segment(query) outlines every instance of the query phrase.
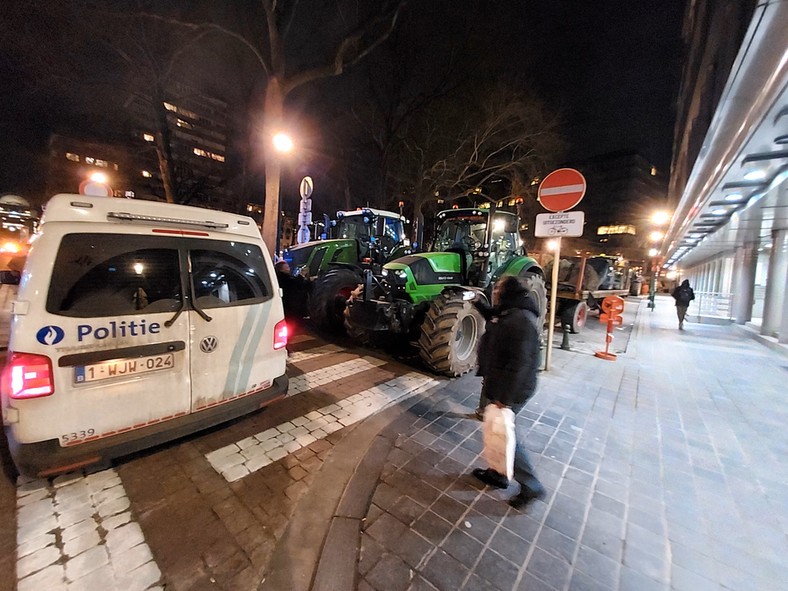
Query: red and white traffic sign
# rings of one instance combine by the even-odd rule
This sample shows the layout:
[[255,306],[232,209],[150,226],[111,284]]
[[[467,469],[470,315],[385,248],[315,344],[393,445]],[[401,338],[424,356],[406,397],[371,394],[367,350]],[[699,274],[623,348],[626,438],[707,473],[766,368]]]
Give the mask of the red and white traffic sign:
[[547,175],[540,185],[538,191],[538,199],[544,208],[553,212],[560,212],[570,210],[580,202],[586,191],[586,180],[580,172],[571,168],[560,168]]

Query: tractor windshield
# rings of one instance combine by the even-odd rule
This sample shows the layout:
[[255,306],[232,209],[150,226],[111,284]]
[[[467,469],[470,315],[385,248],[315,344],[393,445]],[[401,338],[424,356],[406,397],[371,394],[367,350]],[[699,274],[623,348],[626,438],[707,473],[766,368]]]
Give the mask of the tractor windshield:
[[341,219],[337,225],[337,237],[340,238],[360,239],[368,242],[370,231],[370,225],[364,222],[363,216],[349,216]]
[[[487,224],[487,217],[477,215],[466,217],[456,217],[445,220],[441,225],[436,236],[433,251],[445,251],[451,249],[461,249],[473,254],[484,250]],[[516,231],[517,227],[516,216],[499,214],[494,217],[490,246],[489,244],[490,270],[495,269],[517,254],[519,241]]]
[[393,248],[404,239],[404,227],[401,219],[379,216],[373,223],[365,222],[365,216],[361,215],[344,216],[337,224],[337,238],[357,239],[365,245],[369,244],[371,235],[381,240],[384,248]]
[[441,225],[435,238],[433,251],[446,251],[450,249],[462,249],[471,252],[475,252],[483,246],[485,240],[486,224],[486,218],[481,216],[474,216],[470,218],[453,218],[445,220]]
[[511,215],[498,215],[494,217],[492,237],[490,248],[490,267],[493,271],[518,253],[519,243],[519,238],[517,234],[517,218]]

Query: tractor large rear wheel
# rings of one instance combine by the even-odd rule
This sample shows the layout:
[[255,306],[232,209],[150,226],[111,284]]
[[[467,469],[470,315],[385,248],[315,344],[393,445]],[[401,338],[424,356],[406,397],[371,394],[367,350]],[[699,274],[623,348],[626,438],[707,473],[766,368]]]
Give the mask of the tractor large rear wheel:
[[320,329],[332,332],[341,332],[344,327],[344,311],[349,297],[361,281],[360,275],[351,269],[343,268],[334,268],[318,277],[314,284],[309,302],[309,311],[312,322]]
[[476,366],[478,341],[484,330],[485,320],[470,301],[463,300],[461,294],[446,293],[438,296],[431,304],[421,328],[421,333],[418,343],[420,357],[432,371],[449,376],[457,376],[467,373]]
[[529,289],[529,297],[537,304],[539,311],[538,325],[540,328],[544,326],[547,309],[547,301],[545,280],[541,275],[531,272],[526,272],[521,275]]

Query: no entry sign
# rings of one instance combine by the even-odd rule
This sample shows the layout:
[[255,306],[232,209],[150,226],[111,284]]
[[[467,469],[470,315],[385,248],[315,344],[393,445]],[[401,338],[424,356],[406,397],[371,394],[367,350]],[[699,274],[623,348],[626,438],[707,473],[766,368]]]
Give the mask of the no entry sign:
[[547,175],[540,185],[538,191],[538,199],[544,208],[553,212],[558,212],[570,210],[580,202],[586,191],[586,182],[584,176],[577,170],[570,168],[560,168]]

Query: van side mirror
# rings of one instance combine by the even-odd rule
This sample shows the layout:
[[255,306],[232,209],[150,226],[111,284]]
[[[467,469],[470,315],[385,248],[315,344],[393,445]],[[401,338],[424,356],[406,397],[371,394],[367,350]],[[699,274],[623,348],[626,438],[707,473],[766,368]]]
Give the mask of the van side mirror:
[[2,270],[0,273],[0,284],[7,285],[17,285],[20,283],[21,275],[19,271],[11,270]]

